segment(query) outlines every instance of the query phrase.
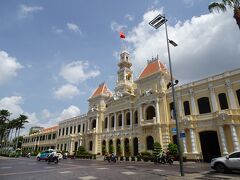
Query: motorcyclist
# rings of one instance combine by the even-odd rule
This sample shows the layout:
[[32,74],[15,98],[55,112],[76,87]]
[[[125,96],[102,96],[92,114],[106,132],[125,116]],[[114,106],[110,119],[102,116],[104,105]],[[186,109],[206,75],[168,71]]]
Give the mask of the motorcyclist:
[[53,162],[58,163],[58,156],[56,151],[52,151],[48,156],[48,162]]

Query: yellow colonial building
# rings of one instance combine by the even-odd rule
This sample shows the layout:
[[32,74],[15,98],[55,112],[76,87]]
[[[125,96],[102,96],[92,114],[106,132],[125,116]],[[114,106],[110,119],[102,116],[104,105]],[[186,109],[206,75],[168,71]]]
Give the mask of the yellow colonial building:
[[[120,55],[119,68],[117,73],[118,77],[115,88],[112,93],[105,83],[100,84],[89,99],[89,109],[86,114],[59,122],[56,140],[52,141],[52,145],[61,150],[66,150],[72,153],[80,146],[84,146],[89,153],[98,154],[111,151],[124,156],[135,155],[141,152],[152,150],[154,142],[159,142],[165,151],[170,142],[176,143],[175,121],[172,117],[173,101],[171,88],[169,88],[170,76],[168,69],[156,58],[149,61],[137,79],[133,81],[133,73],[131,69],[132,64],[128,51],[123,51]],[[240,150],[240,69],[237,69],[179,86],[175,86],[177,107],[176,108],[180,129],[182,136],[180,140],[182,147],[183,155],[189,159],[203,159],[207,161],[213,157],[220,156],[235,151]],[[22,147],[33,147],[30,142],[24,143]],[[24,140],[30,137],[25,135]],[[32,141],[32,145],[37,142]]]

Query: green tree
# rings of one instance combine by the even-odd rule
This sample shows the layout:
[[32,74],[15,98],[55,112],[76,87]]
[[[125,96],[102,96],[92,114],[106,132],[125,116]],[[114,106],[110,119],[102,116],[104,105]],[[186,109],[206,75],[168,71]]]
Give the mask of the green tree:
[[161,152],[162,152],[162,148],[160,143],[158,142],[154,142],[153,148],[154,147],[153,151],[153,155],[156,156]]
[[240,30],[240,0],[222,0],[222,2],[213,2],[210,4],[209,4],[208,8],[210,12],[213,12],[214,10],[225,12],[227,9],[227,7],[230,7],[233,11],[234,16],[233,16],[236,21],[237,24]]
[[19,117],[18,119],[17,117],[17,124],[18,134],[17,138],[18,136],[16,143],[16,149],[18,148],[17,144],[18,146],[18,141],[20,133],[20,131],[23,127],[24,128],[25,123],[28,123],[27,118],[28,120],[28,117],[24,115],[21,114]]
[[7,110],[4,109],[0,110],[0,143],[2,143],[2,141],[5,137],[7,128],[8,124],[7,126],[9,120],[10,112]]
[[121,156],[122,155],[122,151],[121,144],[118,144],[117,147],[116,151],[117,150],[116,154],[117,152],[117,156]]
[[177,156],[178,154],[178,149],[177,144],[169,143],[168,147],[169,153],[173,156]]
[[114,148],[112,143],[109,147],[109,153],[113,153],[114,152]]

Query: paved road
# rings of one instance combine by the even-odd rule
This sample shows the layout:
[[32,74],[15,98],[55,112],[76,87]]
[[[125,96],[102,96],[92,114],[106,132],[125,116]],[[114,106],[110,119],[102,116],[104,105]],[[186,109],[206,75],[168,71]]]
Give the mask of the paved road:
[[201,163],[186,163],[184,168],[185,172],[185,177],[180,177],[178,164],[171,165],[163,165],[159,164],[155,165],[153,163],[135,162],[124,162],[110,163],[97,160],[73,160],[69,159],[60,161],[59,164],[48,164],[44,161],[39,162],[32,158],[0,158],[0,180],[28,180],[32,179],[37,180],[51,180],[55,179],[60,180],[74,179],[87,180],[97,179],[104,180],[116,180],[121,179],[128,180],[158,180],[175,179],[173,180],[182,179],[202,179],[217,180],[240,179],[240,174],[220,174],[216,173],[209,168],[209,164]]

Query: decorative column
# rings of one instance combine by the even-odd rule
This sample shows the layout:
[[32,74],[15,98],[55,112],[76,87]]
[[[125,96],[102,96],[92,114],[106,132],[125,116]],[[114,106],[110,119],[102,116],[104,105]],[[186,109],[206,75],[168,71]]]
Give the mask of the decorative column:
[[80,133],[83,133],[83,123],[79,126],[81,126],[80,129]]
[[223,126],[219,126],[220,137],[221,139],[222,147],[223,155],[227,155],[228,153],[227,148],[226,139],[224,131]]
[[125,151],[124,148],[125,150],[124,143],[124,139],[122,138],[120,138],[121,142],[122,157],[123,156],[125,156]]
[[96,116],[96,129],[95,129],[97,134],[98,131],[99,129],[98,125],[99,123],[98,120],[99,122],[98,114]]
[[237,136],[236,129],[234,125],[230,125],[231,134],[233,143],[234,151],[239,151],[240,150],[239,145],[238,137]]
[[190,131],[191,144],[192,148],[192,153],[197,153],[196,144],[195,133],[193,128],[191,128]]
[[109,153],[109,139],[106,139],[106,152]]
[[[177,100],[178,98],[177,103],[179,116],[180,117],[184,116],[183,115],[183,111],[182,102],[181,93],[179,92],[177,92]],[[177,107],[176,108],[177,110]]]
[[216,95],[214,91],[214,88],[212,83],[209,83],[208,86],[208,88],[210,92],[210,96],[212,104],[213,110],[213,112],[216,112],[218,109],[216,97]]
[[156,116],[157,124],[161,123],[160,122],[159,109],[159,98],[157,98],[156,103]]
[[88,132],[90,129],[90,120],[88,118]]
[[[183,145],[183,153],[186,154],[187,154],[187,150],[186,137],[184,137],[183,139],[182,137]],[[182,133],[186,134],[184,129],[183,131],[182,129]]]
[[143,118],[142,108],[142,105],[140,105],[139,110],[140,116],[139,118],[140,126]]
[[194,96],[194,94],[193,89],[189,89],[189,91],[191,102],[191,106],[192,114],[195,115],[197,114],[195,101]]
[[132,109],[130,109],[130,128],[132,128],[132,127],[133,122],[132,124],[133,119],[132,116],[133,112],[132,114]]
[[229,79],[227,79],[226,82],[227,92],[230,102],[230,108],[232,109],[236,109],[237,107],[236,101],[234,95],[232,88],[231,83]]
[[122,111],[122,131],[124,128],[124,111]]
[[110,126],[110,114],[108,115],[107,128],[107,132],[109,132]]
[[116,112],[114,114],[114,131],[116,131],[116,124],[117,126],[116,119],[117,119]]

